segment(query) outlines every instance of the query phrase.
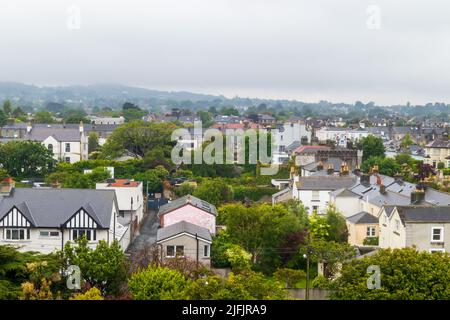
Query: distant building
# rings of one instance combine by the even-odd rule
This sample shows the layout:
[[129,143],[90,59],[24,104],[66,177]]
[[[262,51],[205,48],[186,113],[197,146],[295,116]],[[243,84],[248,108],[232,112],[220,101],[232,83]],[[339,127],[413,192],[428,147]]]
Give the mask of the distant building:
[[117,117],[105,117],[93,116],[89,116],[87,117],[91,120],[91,124],[100,125],[105,124],[120,125],[125,123],[125,119],[123,116]]
[[355,129],[349,128],[328,127],[324,127],[319,130],[317,130],[315,134],[319,141],[324,143],[328,141],[332,141],[336,143],[336,146],[345,147],[347,146],[348,141],[355,142],[363,138],[368,137],[369,133],[366,129],[360,128]]
[[368,238],[375,238],[379,237],[379,227],[378,218],[366,212],[363,211],[347,218],[346,217],[346,221],[348,232],[348,244],[356,246],[364,246],[364,240]]

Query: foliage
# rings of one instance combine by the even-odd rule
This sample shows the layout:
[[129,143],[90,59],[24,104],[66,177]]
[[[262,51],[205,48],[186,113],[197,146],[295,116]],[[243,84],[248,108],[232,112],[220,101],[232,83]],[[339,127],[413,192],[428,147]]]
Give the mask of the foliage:
[[170,173],[162,166],[158,166],[154,169],[149,169],[142,173],[138,173],[133,176],[136,181],[142,181],[144,186],[147,187],[149,192],[161,192],[163,189],[163,182],[167,177]]
[[101,291],[97,288],[95,287],[93,287],[84,293],[75,294],[75,296],[69,299],[72,300],[104,300],[103,296],[101,295]]
[[86,118],[87,114],[84,109],[78,108],[76,109],[68,109],[64,111],[63,110],[62,116],[65,122],[68,123],[78,123],[82,122],[86,123],[90,121]]
[[233,194],[232,190],[229,185],[228,185],[221,179],[216,179],[212,180],[205,180],[195,191],[193,195],[216,206],[231,201],[233,198]]
[[98,150],[99,148],[99,137],[97,133],[95,132],[90,132],[88,138],[88,152],[90,153]]
[[279,247],[284,243],[288,234],[302,230],[300,222],[296,215],[288,211],[286,207],[282,205],[276,205],[274,206],[267,204],[254,205],[247,207],[241,204],[228,204],[219,208],[218,223],[227,225],[227,232],[232,242],[239,245],[252,254],[252,262],[257,264],[266,271],[270,271],[277,267],[281,264],[280,252]]
[[273,274],[274,278],[283,283],[286,283],[286,287],[293,288],[295,288],[296,284],[301,280],[306,278],[306,273],[302,270],[298,270],[286,268],[283,268],[279,269]]
[[4,111],[0,109],[0,127],[5,125],[7,124],[7,120],[8,118]]
[[232,244],[225,252],[225,254],[229,261],[233,270],[239,272],[243,270],[251,269],[250,268],[250,261],[252,257],[253,256],[240,246],[235,244]]
[[194,193],[196,188],[193,185],[186,181],[187,182],[184,182],[173,190],[175,194],[179,197],[180,197]]
[[379,169],[379,173],[384,175],[393,176],[397,174],[401,169],[401,164],[397,163],[395,159],[391,158],[380,157],[376,156],[373,156],[362,162],[361,169],[365,172],[369,172],[371,168],[375,165],[378,165]]
[[86,189],[90,188],[92,189],[96,187],[96,183],[104,181],[110,177],[110,172],[106,168],[102,167],[98,167],[93,169],[91,173],[86,173],[86,174],[75,171],[72,172],[68,171],[58,171],[51,174],[47,176],[45,180],[48,184],[59,183],[65,188],[77,188]]
[[76,240],[74,245],[67,241],[63,251],[60,254],[60,258],[64,266],[75,265],[79,266],[83,279],[91,285],[100,289],[103,294],[112,295],[116,295],[120,293],[126,278],[126,273],[125,256],[118,242],[115,240],[109,245],[103,240],[99,241],[95,249],[89,248],[87,239],[84,235],[82,238]]
[[331,241],[342,243],[347,243],[348,237],[348,231],[346,221],[344,217],[341,213],[337,211],[334,205],[330,204],[327,210],[326,217],[326,221],[328,225],[328,235],[326,236],[326,240]]
[[378,246],[379,242],[379,238],[377,237],[365,237],[363,241],[363,245],[372,246]]
[[126,151],[138,156],[143,157],[151,150],[162,149],[165,157],[170,158],[172,148],[175,144],[171,140],[172,131],[178,127],[171,123],[161,123],[138,121],[132,121],[116,128],[102,148],[102,153],[105,158],[113,158],[121,156]]
[[146,269],[133,274],[128,282],[129,289],[134,299],[141,300],[179,300],[183,298],[183,292],[188,282],[180,271],[170,269],[165,267],[154,267],[150,266]]
[[44,110],[39,110],[41,111],[37,111],[34,115],[34,122],[37,123],[43,123],[50,124],[54,123],[54,121],[52,113],[48,111]]
[[12,109],[12,105],[10,100],[5,100],[3,104],[3,111],[7,116],[11,116]]
[[313,288],[324,289],[329,289],[331,285],[331,280],[327,278],[322,275],[316,275],[318,276],[313,279],[312,283],[311,283]]
[[279,191],[277,188],[273,187],[256,187],[240,185],[241,186],[235,186],[233,187],[234,199],[238,201],[241,201],[247,198],[254,201],[259,201],[262,197],[266,196],[270,196],[275,193]]
[[326,217],[325,216],[321,216],[315,212],[309,216],[309,228],[308,230],[311,237],[319,239],[325,239],[330,235],[329,231],[330,229],[330,225],[329,225]]
[[32,141],[11,141],[0,145],[0,166],[8,171],[11,176],[27,177],[40,176],[45,175],[55,163],[52,152],[40,143]]
[[216,268],[226,268],[231,267],[231,265],[227,255],[226,254],[227,250],[231,248],[233,244],[232,243],[229,235],[225,229],[213,237],[213,241],[211,247],[211,265]]
[[324,275],[329,278],[331,278],[336,275],[341,264],[346,261],[356,256],[355,248],[346,243],[339,243],[332,241],[327,241],[323,239],[311,239],[305,247],[301,248],[301,251],[305,253],[309,252],[310,256],[314,262],[324,263]]
[[382,139],[373,135],[369,135],[366,137],[362,138],[360,142],[359,143],[360,147],[363,151],[363,162],[371,157],[384,157],[385,155],[385,150]]
[[[35,292],[36,287],[40,288],[41,284],[43,289],[42,293],[47,292],[48,281],[53,281],[55,284],[58,280],[57,276],[60,265],[57,258],[53,255],[45,255],[29,252],[19,252],[16,247],[5,245],[0,245],[0,299],[16,299],[22,296],[22,284],[28,283],[34,286],[32,288],[29,284],[30,293]],[[41,283],[44,278],[45,284]]]
[[[358,300],[363,299],[372,300],[450,300],[450,255],[446,253],[430,253],[425,251],[419,252],[414,248],[404,248],[402,249],[382,249],[373,255],[351,261],[343,265],[340,277],[333,282],[332,299],[347,300]],[[381,273],[381,289],[369,289],[367,285],[368,279],[372,274],[367,272],[369,265],[379,266]]]

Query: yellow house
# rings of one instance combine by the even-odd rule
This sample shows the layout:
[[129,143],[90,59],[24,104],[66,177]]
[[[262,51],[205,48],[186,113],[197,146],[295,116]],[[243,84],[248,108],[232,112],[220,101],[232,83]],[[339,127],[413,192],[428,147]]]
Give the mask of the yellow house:
[[364,211],[358,213],[347,218],[346,221],[349,234],[348,239],[348,244],[356,246],[363,246],[365,238],[370,238],[376,242],[371,242],[371,245],[377,245],[376,240],[375,240],[379,235],[379,222],[378,218]]
[[440,140],[435,140],[425,146],[425,151],[426,155],[425,162],[431,165],[436,168],[438,163],[442,162],[446,168],[450,168],[450,141]]

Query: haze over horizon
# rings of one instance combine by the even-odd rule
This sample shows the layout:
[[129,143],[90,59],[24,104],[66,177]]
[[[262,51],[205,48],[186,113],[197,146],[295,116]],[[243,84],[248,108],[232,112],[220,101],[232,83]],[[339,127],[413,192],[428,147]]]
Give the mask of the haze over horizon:
[[99,83],[117,83],[157,90],[184,91],[208,94],[257,98],[292,99],[307,102],[327,101],[348,103],[373,101],[381,105],[404,104],[424,104],[428,102],[450,102],[450,21],[447,16],[450,11],[450,3],[436,0],[426,1],[382,1],[348,0],[337,3],[331,0],[305,1],[283,0],[279,1],[195,0],[148,0],[89,1],[85,0],[59,1],[4,0],[0,6],[0,71],[0,80],[39,85],[85,85]]

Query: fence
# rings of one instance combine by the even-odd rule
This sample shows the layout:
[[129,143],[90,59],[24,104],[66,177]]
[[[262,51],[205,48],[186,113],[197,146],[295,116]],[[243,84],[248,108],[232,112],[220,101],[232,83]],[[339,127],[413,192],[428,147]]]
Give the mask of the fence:
[[[313,288],[309,289],[309,300],[329,300],[328,295],[329,297],[329,290],[323,289],[322,289]],[[294,289],[287,289],[289,293],[290,296],[295,299],[305,300],[306,296],[306,289],[302,288],[296,288]]]

